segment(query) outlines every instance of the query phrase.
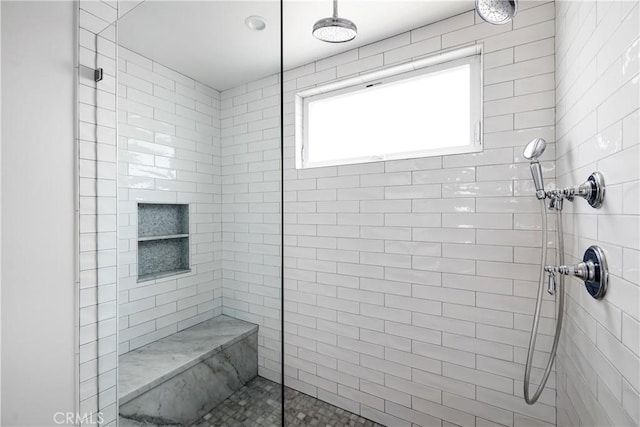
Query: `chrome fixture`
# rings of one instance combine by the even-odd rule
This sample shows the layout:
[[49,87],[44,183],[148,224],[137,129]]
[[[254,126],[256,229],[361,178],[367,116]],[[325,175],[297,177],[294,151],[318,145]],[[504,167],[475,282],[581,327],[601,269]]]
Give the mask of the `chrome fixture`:
[[608,282],[608,267],[604,251],[598,246],[593,246],[589,247],[585,252],[582,262],[572,265],[546,266],[544,269],[548,274],[549,280],[548,292],[552,294],[555,289],[555,276],[559,274],[576,277],[584,281],[586,289],[593,298],[598,299],[602,299],[606,293]]
[[486,22],[495,25],[501,25],[510,22],[517,13],[517,0],[476,0],[476,10],[479,16]]
[[[556,295],[557,303],[557,318],[554,338],[549,359],[538,387],[532,396],[529,395],[529,386],[537,333],[540,321],[546,272],[544,268],[541,268],[539,278],[537,297],[524,374],[524,398],[527,404],[532,405],[538,400],[543,391],[551,371],[552,366],[555,359],[562,326],[564,311],[564,275],[560,275],[559,282],[559,292],[556,293],[556,286],[555,275],[549,284],[550,292]],[[541,267],[546,265],[548,251],[547,246],[548,236],[547,209],[544,198],[539,200],[541,210],[542,226],[542,238]],[[556,223],[558,238],[558,260],[560,265],[564,265],[564,238],[562,217],[562,213],[561,209],[556,209]]]
[[584,198],[592,207],[597,208],[601,207],[605,194],[605,185],[603,175],[599,172],[593,172],[584,183],[577,186],[545,191],[542,170],[539,159],[546,149],[546,141],[541,138],[534,138],[525,147],[523,153],[523,157],[531,161],[530,168],[536,191],[536,196],[540,201],[546,198],[550,198],[550,209],[558,210],[562,208],[562,200],[566,200],[573,201],[574,197],[578,196]]
[[331,43],[341,43],[353,40],[357,34],[357,27],[352,21],[338,16],[338,11],[337,0],[333,0],[333,16],[331,17],[320,19],[314,24],[312,33],[312,35],[320,40]]
[[547,191],[547,197],[559,200],[565,199],[571,201],[577,196],[584,198],[592,208],[597,208],[601,207],[604,200],[605,192],[604,176],[599,172],[592,172],[585,182],[577,186],[554,190]]
[[[545,191],[542,170],[539,160],[546,148],[546,141],[541,138],[534,138],[524,149],[523,156],[530,161],[530,168],[536,191],[536,196],[540,202],[542,225],[542,240],[541,265],[537,297],[524,375],[524,398],[527,404],[534,404],[540,396],[547,382],[557,351],[564,314],[564,277],[570,275],[582,279],[590,295],[597,299],[603,298],[607,290],[608,273],[606,260],[603,251],[597,246],[590,246],[583,257],[583,262],[570,266],[564,264],[564,239],[562,215],[563,200],[573,201],[576,195],[583,198],[594,208],[599,208],[603,203],[605,192],[604,177],[598,172],[592,173],[586,182],[578,186]],[[530,379],[543,298],[545,276],[548,276],[547,292],[557,297],[557,317],[554,339],[548,361],[541,380],[532,397],[529,393]],[[556,221],[558,248],[558,266],[547,266],[547,252],[548,232],[546,199],[549,199],[548,210],[556,211]]]
[[544,185],[542,169],[538,159],[544,152],[546,148],[546,141],[541,138],[535,138],[528,143],[524,150],[523,156],[527,159],[531,161],[530,168],[536,191],[536,197],[539,199],[544,199],[545,197]]

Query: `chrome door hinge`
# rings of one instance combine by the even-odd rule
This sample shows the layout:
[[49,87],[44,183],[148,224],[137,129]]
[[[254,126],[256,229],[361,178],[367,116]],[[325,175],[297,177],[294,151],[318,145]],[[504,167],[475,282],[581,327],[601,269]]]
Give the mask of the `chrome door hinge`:
[[474,135],[475,137],[475,142],[479,144],[481,143],[481,131],[482,133],[481,125],[481,121],[478,121],[475,127]]

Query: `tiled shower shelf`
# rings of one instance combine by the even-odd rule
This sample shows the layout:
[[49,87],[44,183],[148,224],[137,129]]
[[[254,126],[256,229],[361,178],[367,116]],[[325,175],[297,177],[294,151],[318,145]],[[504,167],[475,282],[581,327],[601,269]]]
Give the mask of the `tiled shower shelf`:
[[155,273],[144,275],[138,276],[137,283],[153,280],[176,275],[183,274],[191,272],[191,269],[177,269],[168,271]]
[[138,203],[138,238],[151,237],[159,237],[165,235],[189,234],[189,210],[187,204],[170,204]]
[[159,204],[139,203],[138,208],[138,282],[150,280],[190,272],[189,248],[189,210],[187,204]]

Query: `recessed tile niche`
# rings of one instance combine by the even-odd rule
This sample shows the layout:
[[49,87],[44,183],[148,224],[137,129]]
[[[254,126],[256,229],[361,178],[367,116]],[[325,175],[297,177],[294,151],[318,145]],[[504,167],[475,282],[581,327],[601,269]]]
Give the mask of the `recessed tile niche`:
[[189,208],[187,204],[170,204],[138,203],[138,281],[144,281],[184,273],[190,271],[189,254]]

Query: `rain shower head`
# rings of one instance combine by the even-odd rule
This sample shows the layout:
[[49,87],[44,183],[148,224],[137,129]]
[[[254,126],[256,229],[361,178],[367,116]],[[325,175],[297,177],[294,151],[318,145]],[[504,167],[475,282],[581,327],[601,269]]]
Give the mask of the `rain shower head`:
[[524,150],[523,155],[526,159],[530,160],[535,161],[543,154],[546,148],[546,141],[541,138],[534,138],[527,144]]
[[513,17],[517,14],[517,0],[476,0],[476,10],[479,16],[485,21],[491,24],[496,25],[504,24],[510,22]]
[[357,27],[352,21],[338,16],[337,0],[333,0],[333,16],[331,17],[320,19],[314,24],[312,33],[312,35],[320,40],[331,43],[341,43],[353,40],[357,34]]

